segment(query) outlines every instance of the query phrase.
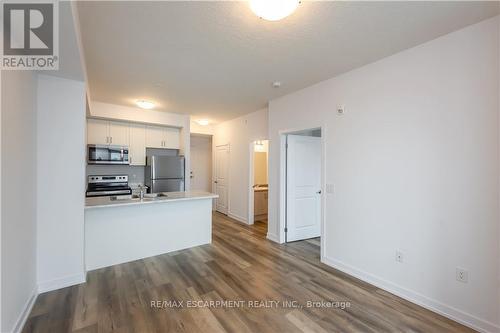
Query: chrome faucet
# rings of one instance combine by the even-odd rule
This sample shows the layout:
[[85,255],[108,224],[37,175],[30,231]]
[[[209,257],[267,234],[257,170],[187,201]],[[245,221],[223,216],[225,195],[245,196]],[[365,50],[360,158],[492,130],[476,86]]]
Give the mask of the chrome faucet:
[[144,198],[145,188],[142,184],[140,186],[139,184],[140,193],[139,195],[141,202]]

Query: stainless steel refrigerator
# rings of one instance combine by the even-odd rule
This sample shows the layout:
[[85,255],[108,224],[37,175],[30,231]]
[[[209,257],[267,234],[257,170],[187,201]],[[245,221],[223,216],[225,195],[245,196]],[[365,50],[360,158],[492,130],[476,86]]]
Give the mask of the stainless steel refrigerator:
[[149,191],[152,193],[166,192],[181,191],[185,191],[185,160],[183,156],[160,156],[154,155],[147,157],[147,161],[145,169],[145,185],[149,187]]

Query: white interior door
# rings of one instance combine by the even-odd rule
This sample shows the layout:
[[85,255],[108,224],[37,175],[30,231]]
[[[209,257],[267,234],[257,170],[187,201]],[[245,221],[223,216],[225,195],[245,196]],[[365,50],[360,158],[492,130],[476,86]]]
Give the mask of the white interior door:
[[190,163],[191,169],[191,189],[196,190],[200,190],[208,192],[212,192],[212,137],[198,136],[191,135],[190,142],[190,155],[191,159]]
[[321,235],[321,138],[308,136],[288,135],[287,140],[287,191],[286,218],[287,228],[286,239],[288,242],[317,237]]
[[216,201],[216,210],[224,214],[228,214],[228,183],[229,161],[229,145],[225,145],[216,147],[215,162],[215,193],[220,196]]

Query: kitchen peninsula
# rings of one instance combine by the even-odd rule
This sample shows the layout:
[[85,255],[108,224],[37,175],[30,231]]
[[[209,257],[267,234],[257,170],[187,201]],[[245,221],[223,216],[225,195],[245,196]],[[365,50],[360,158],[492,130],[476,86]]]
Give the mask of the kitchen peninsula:
[[136,196],[130,196],[123,199],[111,197],[86,198],[85,217],[85,265],[87,271],[170,252],[205,244],[211,243],[212,209],[212,200],[218,196],[212,193],[197,191],[171,192],[148,195],[142,199]]

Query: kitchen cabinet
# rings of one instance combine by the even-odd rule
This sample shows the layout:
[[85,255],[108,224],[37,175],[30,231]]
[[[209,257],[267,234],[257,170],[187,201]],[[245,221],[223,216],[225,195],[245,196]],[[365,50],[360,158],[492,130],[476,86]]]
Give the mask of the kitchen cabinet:
[[109,144],[108,121],[105,121],[93,119],[87,119],[87,144],[102,144],[106,145]]
[[87,119],[87,144],[125,146],[129,147],[129,159],[130,165],[139,166],[144,166],[146,159],[146,147],[166,149],[180,149],[180,129],[176,128],[141,124],[115,121],[92,119]]
[[155,148],[164,148],[165,134],[164,128],[159,126],[147,126],[146,129],[146,147]]
[[129,146],[129,125],[128,123],[116,122],[109,122],[109,131],[110,143],[111,145],[124,146]]
[[114,122],[107,121],[103,120],[91,119],[87,119],[87,144],[108,145],[129,146],[129,127],[128,123]]
[[165,143],[164,147],[166,148],[175,149],[179,149],[180,147],[180,130],[176,128],[170,128],[166,127],[165,130]]
[[146,146],[152,148],[159,148],[180,149],[180,130],[176,128],[165,127],[155,126],[146,126]]
[[130,123],[130,136],[129,155],[129,159],[130,165],[139,166],[145,166],[146,162],[146,126],[144,125]]
[[254,215],[256,216],[267,215],[268,211],[268,191],[266,190],[258,190],[254,192]]

